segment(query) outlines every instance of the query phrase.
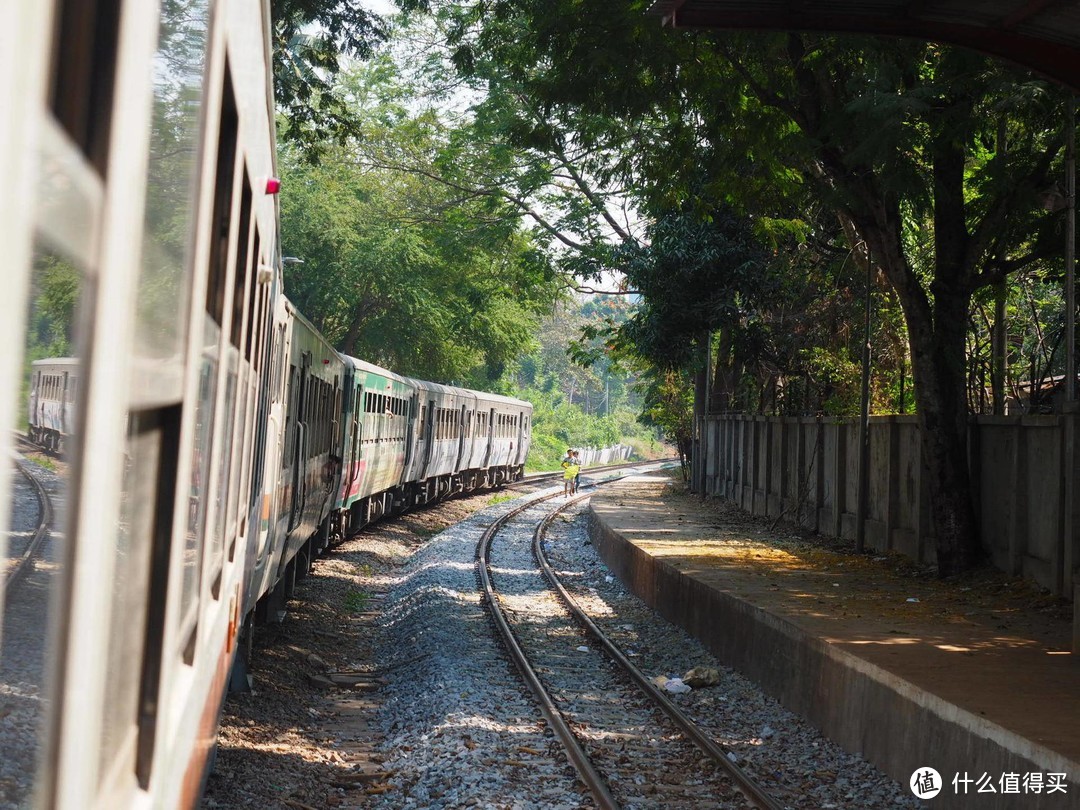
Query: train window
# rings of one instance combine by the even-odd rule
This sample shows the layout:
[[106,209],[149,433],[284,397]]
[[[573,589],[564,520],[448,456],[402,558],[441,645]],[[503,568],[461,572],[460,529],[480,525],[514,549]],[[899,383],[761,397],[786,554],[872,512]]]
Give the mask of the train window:
[[[265,459],[267,407],[260,407],[257,412],[252,445],[252,451],[250,485],[250,497],[249,508],[254,507],[261,494]],[[261,322],[264,308],[260,306],[259,315]],[[261,349],[256,355],[256,362],[260,359],[262,354]],[[260,392],[266,388],[260,387]]]
[[253,229],[253,245],[251,253],[251,266],[248,273],[250,281],[247,296],[247,333],[245,343],[245,356],[254,368],[258,369],[258,351],[256,346],[261,318],[262,287],[257,283],[261,246],[260,232],[256,223]]
[[[176,492],[176,456],[179,442],[181,411],[179,404],[171,407],[130,414],[126,453],[130,460],[125,473],[123,510],[116,539],[114,582],[111,629],[103,709],[102,744],[100,750],[103,779],[111,758],[130,745],[135,744],[135,767],[145,788],[153,742],[153,726],[158,710],[158,673],[162,658],[167,584]],[[148,602],[150,611],[144,616],[140,607]],[[135,730],[137,742],[128,739]],[[134,730],[131,718],[139,718]],[[125,757],[118,765],[131,763]],[[148,592],[155,598],[146,601]]]
[[[63,662],[53,652],[66,646],[62,637],[71,624],[54,620],[78,574],[70,564],[74,550],[67,540],[74,525],[76,505],[68,499],[68,519],[61,510],[54,516],[54,532],[44,532],[41,550],[45,565],[27,565],[21,587],[4,590],[0,603],[3,643],[0,647],[0,718],[20,718],[18,728],[27,731],[10,739],[13,744],[3,752],[5,771],[24,773],[26,778],[3,780],[0,803],[13,807],[46,806],[39,795],[36,800],[30,793],[49,790],[48,780],[35,779],[46,751],[45,733],[63,719],[53,715],[55,691],[49,688],[49,680],[56,677]],[[34,356],[79,355],[78,306],[84,285],[83,265],[48,251],[39,241],[27,283],[31,293],[25,301],[11,302],[12,309],[26,307],[26,330],[19,338],[28,363]],[[2,494],[8,501],[7,524],[0,524],[0,548],[6,549],[3,562],[17,568],[15,559],[24,551],[39,522],[37,507],[21,510],[17,505],[36,498],[30,479],[40,480],[40,467],[22,458],[3,461],[15,466]],[[27,418],[40,430],[62,430],[55,373],[40,366],[38,406]],[[21,401],[17,414],[25,414],[26,393],[33,367],[28,366],[16,385],[2,393],[12,406],[17,395]],[[70,477],[55,472],[49,485],[52,503],[64,503]],[[66,306],[45,305],[45,290],[64,290]],[[6,580],[12,568],[5,568],[0,577]],[[2,425],[4,430],[16,428],[15,422]],[[90,554],[96,549],[90,536]],[[19,633],[7,633],[16,626]]]
[[[265,329],[266,299],[267,289],[266,285],[258,285],[254,275],[252,285],[254,292],[252,303],[253,310],[249,321],[251,328],[248,338],[251,345],[250,356],[253,368],[260,373],[263,371],[263,363],[265,351],[265,342],[264,335]],[[257,265],[259,261],[257,250],[253,260]]]
[[189,487],[188,511],[181,592],[181,620],[184,627],[193,626],[199,585],[199,571],[202,563],[200,551],[207,518],[207,507],[210,502],[209,485],[211,444],[213,433],[214,409],[217,387],[217,347],[220,330],[211,320],[205,320],[204,325],[205,334],[203,345],[211,348],[202,353],[194,425],[195,433]]
[[189,0],[179,7],[174,4],[162,4],[156,63],[169,68],[154,72],[150,138],[149,142],[140,265],[135,312],[136,339],[133,344],[142,362],[139,377],[129,386],[140,408],[153,403],[176,403],[183,395],[183,359],[188,329],[197,211],[194,198],[199,186],[201,142],[203,138],[205,50],[195,45],[204,42],[209,24],[209,0]]
[[285,340],[285,324],[278,324],[274,334],[273,355],[271,376],[272,380],[272,401],[279,404],[283,399],[284,394]]
[[62,0],[56,9],[57,17],[56,41],[53,50],[55,62],[50,102],[57,119],[98,172],[104,177],[106,170],[118,47],[121,0]]
[[225,390],[222,411],[223,420],[220,438],[217,477],[215,484],[216,502],[216,511],[207,554],[209,565],[208,575],[211,583],[211,593],[214,598],[220,598],[220,589],[224,551],[225,529],[230,518],[229,507],[233,502],[235,485],[234,476],[230,474],[236,423],[235,419],[238,372],[238,357],[236,352],[230,350],[226,356]]
[[219,325],[223,323],[226,267],[231,222],[233,189],[236,164],[238,125],[238,117],[228,63],[226,61],[222,94],[215,178],[215,185],[211,226],[209,272],[206,299],[206,310]]
[[[244,315],[247,310],[247,288],[249,249],[252,236],[251,228],[252,195],[250,178],[245,166],[241,191],[240,215],[237,224],[237,237],[236,258],[234,264],[232,319],[230,330],[230,342],[239,349],[243,335],[243,323]],[[246,347],[246,357],[250,358],[250,348]]]

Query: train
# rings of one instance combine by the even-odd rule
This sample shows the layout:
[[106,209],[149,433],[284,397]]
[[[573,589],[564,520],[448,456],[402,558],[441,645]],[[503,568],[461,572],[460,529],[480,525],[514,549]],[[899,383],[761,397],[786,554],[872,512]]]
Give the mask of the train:
[[[40,572],[47,597],[49,629],[40,684],[0,683],[0,693],[31,695],[40,717],[31,790],[24,796],[0,796],[0,805],[43,808],[196,807],[207,774],[225,695],[255,624],[279,619],[296,582],[327,547],[385,516],[463,492],[504,485],[521,477],[530,442],[531,406],[522,400],[411,378],[337,351],[284,294],[278,194],[288,192],[277,179],[270,0],[42,0],[7,5],[7,46],[0,53],[0,163],[7,186],[0,202],[6,285],[0,329],[0,422],[9,456],[19,428],[65,460],[61,559]],[[0,525],[10,525],[13,472],[0,464]],[[0,712],[0,759],[18,737],[5,736]],[[69,305],[63,331],[46,317]]]

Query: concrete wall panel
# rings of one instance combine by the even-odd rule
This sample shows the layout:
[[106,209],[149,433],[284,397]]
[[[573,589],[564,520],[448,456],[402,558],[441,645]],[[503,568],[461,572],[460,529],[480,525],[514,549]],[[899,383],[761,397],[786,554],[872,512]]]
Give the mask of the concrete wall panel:
[[[729,415],[710,417],[705,446],[712,457],[706,460],[708,491],[723,495],[753,514],[775,516],[782,514],[809,529],[854,540],[857,530],[859,445],[857,419],[819,419]],[[983,545],[994,564],[1012,574],[1024,573],[1060,595],[1071,596],[1072,578],[1067,570],[1080,555],[1080,538],[1065,540],[1064,535],[1080,526],[1080,507],[1073,505],[1067,515],[1062,516],[1064,424],[1062,416],[982,417],[972,421],[972,477],[978,493],[976,507]],[[921,460],[921,441],[916,417],[892,416],[871,418],[869,484],[866,537],[870,549],[891,550],[933,565],[937,556],[929,521],[929,494]],[[1080,471],[1080,457],[1072,463]]]

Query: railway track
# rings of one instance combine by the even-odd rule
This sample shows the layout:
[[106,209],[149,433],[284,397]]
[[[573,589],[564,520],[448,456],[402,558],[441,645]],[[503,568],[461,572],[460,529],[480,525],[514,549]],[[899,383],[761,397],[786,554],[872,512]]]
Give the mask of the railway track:
[[[8,537],[5,565],[3,574],[5,600],[10,599],[14,590],[33,567],[33,561],[37,557],[53,523],[54,511],[52,500],[46,489],[34,474],[28,460],[18,457],[12,460],[18,473],[25,482],[23,486],[14,488],[15,492],[30,492],[37,502],[36,519],[32,520],[26,518],[27,504],[15,504],[17,509],[12,518],[13,522]],[[19,444],[20,450],[39,450],[20,436]]]
[[[547,528],[563,511],[588,498],[586,493],[552,508],[547,502],[562,496],[547,496],[512,511],[488,528],[477,545],[477,568],[485,603],[514,662],[598,807],[653,806],[700,808],[754,807],[778,810],[783,806],[729,759],[728,754],[656,688],[577,606],[547,560],[542,547]],[[513,596],[528,588],[529,598]],[[543,609],[536,609],[541,589]],[[531,544],[522,536],[532,532]]]
[[[563,471],[555,471],[530,474],[518,481],[506,485],[505,489],[514,489],[549,482],[563,481]],[[591,477],[599,473],[613,472],[625,469],[641,468],[643,462],[622,462],[615,464],[590,466],[582,470],[583,477]],[[660,460],[654,463],[670,463],[678,460],[674,457]]]
[[[62,580],[63,534],[53,529],[63,523],[65,480],[62,461],[55,462],[59,470],[55,474],[18,455],[7,461],[17,468],[11,487],[13,499],[10,523],[2,529],[7,533],[7,549],[0,572],[3,582],[3,602],[0,609],[0,748],[0,810],[14,810],[31,806],[43,741],[42,731],[50,704],[46,686],[50,664],[49,647],[51,615]],[[20,437],[13,445],[20,454],[41,451]]]

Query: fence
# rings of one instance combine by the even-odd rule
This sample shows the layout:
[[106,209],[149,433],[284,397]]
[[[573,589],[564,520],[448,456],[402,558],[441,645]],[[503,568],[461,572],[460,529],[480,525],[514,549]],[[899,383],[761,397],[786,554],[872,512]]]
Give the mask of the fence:
[[611,464],[629,459],[632,449],[629,445],[616,444],[618,445],[601,448],[587,447],[577,448],[583,465],[588,466]]
[[[1076,414],[1043,416],[977,417],[969,429],[969,457],[981,542],[995,565],[1008,573],[1028,577],[1059,595],[1072,596],[1073,571],[1080,560],[1080,520],[1073,491],[1077,478]],[[781,516],[817,532],[854,540],[857,530],[859,448],[858,420],[712,415],[705,421],[703,487],[706,494],[724,497],[757,515]],[[916,417],[884,416],[870,418],[865,541],[868,549],[895,551],[929,564],[937,560],[929,517],[929,501]]]

